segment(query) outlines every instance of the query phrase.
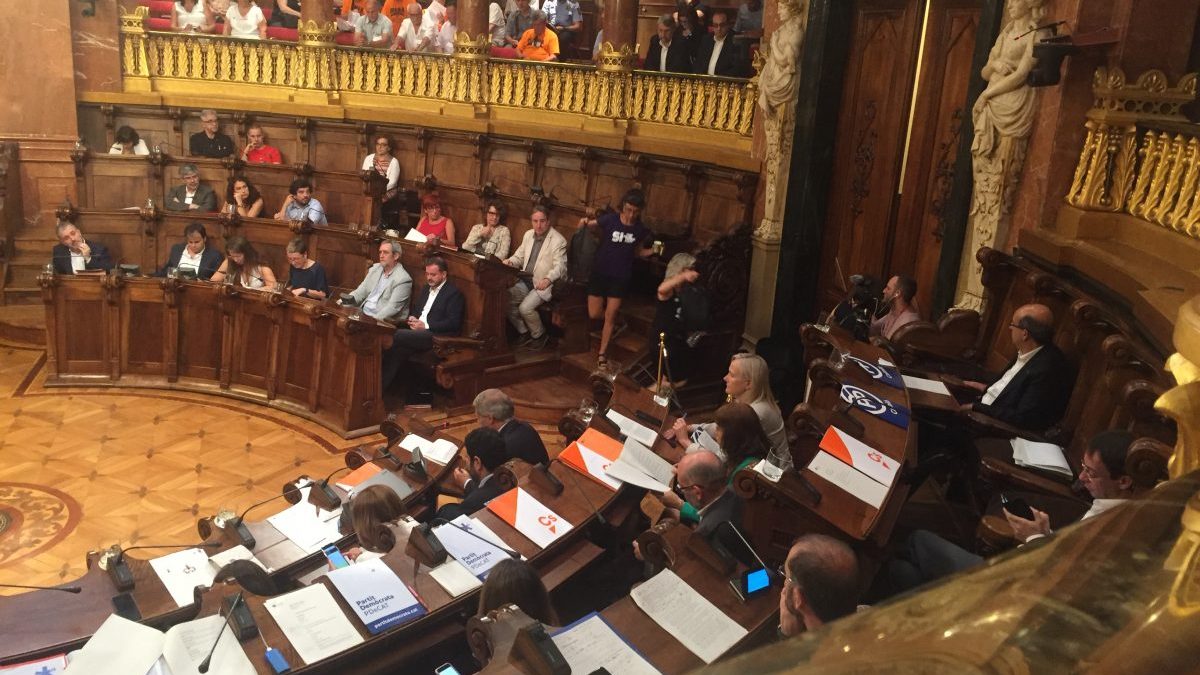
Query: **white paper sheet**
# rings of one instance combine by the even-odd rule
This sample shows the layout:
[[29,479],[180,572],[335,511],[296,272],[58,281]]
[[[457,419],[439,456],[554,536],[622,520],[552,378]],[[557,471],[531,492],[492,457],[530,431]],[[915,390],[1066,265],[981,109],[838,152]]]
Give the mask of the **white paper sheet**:
[[[661,484],[669,485],[674,476],[674,469],[671,464],[644,445],[631,438],[626,438],[621,454],[613,465],[629,466],[637,470]],[[628,480],[618,474],[617,477],[623,480]],[[612,473],[610,465],[609,473]]]
[[403,580],[381,559],[362,562],[332,571],[327,575],[343,598],[370,632],[374,634],[402,625],[424,614],[426,610]]
[[424,243],[428,240],[427,236],[421,233],[415,228],[411,228],[405,236],[403,240],[419,243]]
[[240,544],[231,548],[213,555],[209,557],[209,563],[212,565],[214,574],[227,564],[236,560],[248,560],[256,564],[267,572],[273,571],[265,565],[244,546]]
[[910,375],[902,375],[903,381],[908,388],[949,396],[953,396],[947,387],[944,382]]
[[[198,668],[210,652],[225,621],[219,614],[176,625],[168,630],[164,640],[163,655],[171,675],[200,675]],[[232,630],[227,628],[221,635],[209,664],[208,675],[255,675],[255,670]]]
[[481,586],[482,582],[457,560],[451,559],[430,571],[430,575],[451,597],[457,597]]
[[710,664],[748,634],[747,630],[724,613],[669,569],[665,569],[649,580],[633,589],[631,596],[635,603],[666,631],[705,662]]
[[327,587],[321,584],[315,584],[296,591],[266,600],[263,604],[306,665],[338,653],[363,642],[362,638],[336,602]]
[[340,510],[332,512],[322,510],[302,499],[299,503],[293,505],[287,509],[267,518],[269,523],[306,553],[310,554],[318,551],[325,545],[333,542],[340,538],[338,530],[338,517]]
[[613,674],[628,675],[658,675],[659,671],[637,652],[598,614],[594,613],[552,635],[553,641],[569,664],[572,673],[592,673],[602,668]]
[[1048,443],[1036,442],[1020,438],[1015,438],[1010,441],[1013,451],[1014,462],[1019,466],[1037,468],[1052,471],[1069,477],[1075,475],[1065,457],[1065,449],[1060,446]]
[[[434,528],[435,534],[452,557],[464,565],[471,574],[481,579],[485,577],[492,567],[502,560],[509,558],[509,555],[499,548],[479,539],[448,523]],[[466,516],[460,516],[452,521],[455,525],[464,528],[488,541],[499,541],[498,537],[478,521]]]
[[194,589],[197,585],[211,586],[216,571],[212,566],[205,550],[198,548],[190,548],[152,559],[149,562],[178,606],[183,607],[195,603]]
[[634,439],[648,447],[653,445],[658,437],[657,432],[629,418],[617,411],[610,408],[606,413],[606,417],[619,427],[621,434]]
[[618,461],[611,464],[605,470],[606,474],[615,479],[655,492],[662,493],[670,490],[669,485],[660,482],[648,476],[628,463],[623,464]]
[[114,614],[109,616],[81,650],[73,656],[64,675],[129,675],[133,673],[145,673],[152,667],[162,653],[164,636],[160,631],[123,618]]
[[818,452],[807,468],[813,472],[859,499],[877,509],[881,506],[887,494],[887,488],[866,475],[822,450]]

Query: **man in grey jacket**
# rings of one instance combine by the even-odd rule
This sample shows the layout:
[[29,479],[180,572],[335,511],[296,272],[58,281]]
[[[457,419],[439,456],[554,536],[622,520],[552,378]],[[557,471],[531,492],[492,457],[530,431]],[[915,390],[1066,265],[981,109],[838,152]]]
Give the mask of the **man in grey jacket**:
[[396,323],[407,320],[409,313],[409,305],[412,287],[412,279],[399,263],[401,252],[399,243],[387,239],[379,245],[379,262],[371,267],[363,281],[351,294],[357,304],[363,308],[363,313],[376,319]]
[[217,211],[217,197],[212,188],[200,182],[197,167],[193,164],[183,164],[179,170],[179,175],[183,183],[170,189],[167,194],[167,198],[165,206],[166,210],[183,211],[195,210],[209,212]]

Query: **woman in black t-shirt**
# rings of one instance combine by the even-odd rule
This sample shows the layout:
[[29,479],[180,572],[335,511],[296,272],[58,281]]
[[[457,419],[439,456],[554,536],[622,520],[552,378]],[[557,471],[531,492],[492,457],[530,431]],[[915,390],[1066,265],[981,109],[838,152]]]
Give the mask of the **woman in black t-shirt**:
[[295,296],[323,300],[329,296],[329,289],[323,267],[316,261],[307,257],[307,244],[301,236],[291,240],[287,246],[287,257],[290,265],[288,287]]

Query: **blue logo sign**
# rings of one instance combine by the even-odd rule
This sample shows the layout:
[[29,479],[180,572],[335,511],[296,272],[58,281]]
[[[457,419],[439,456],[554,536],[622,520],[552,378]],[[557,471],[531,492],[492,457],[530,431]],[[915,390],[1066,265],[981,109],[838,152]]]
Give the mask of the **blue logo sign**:
[[853,405],[863,411],[880,418],[902,429],[906,429],[909,423],[910,414],[907,409],[862,388],[852,385],[842,385],[840,396],[842,400]]
[[852,356],[847,355],[846,358],[855,362],[869,375],[875,380],[899,389],[903,389],[903,381],[899,373],[896,369],[877,364]]

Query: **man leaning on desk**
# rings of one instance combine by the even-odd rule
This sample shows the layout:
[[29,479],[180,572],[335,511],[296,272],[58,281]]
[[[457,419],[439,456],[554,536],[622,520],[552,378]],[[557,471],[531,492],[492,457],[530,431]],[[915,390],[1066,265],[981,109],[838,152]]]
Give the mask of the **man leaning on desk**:
[[382,321],[400,322],[407,319],[412,286],[412,279],[399,263],[401,252],[399,243],[388,240],[380,243],[378,255],[379,262],[373,265],[368,271],[362,283],[349,294],[353,299],[355,304],[361,306],[364,314]]
[[74,223],[60,221],[55,230],[60,243],[55,245],[52,250],[52,263],[56,274],[68,275],[83,271],[110,271],[113,266],[113,261],[106,247],[96,241],[88,242]]
[[451,520],[461,515],[469,515],[483,508],[487,503],[501,494],[503,489],[493,475],[493,471],[506,462],[508,458],[504,442],[499,433],[487,427],[473,430],[466,436],[464,443],[468,458],[467,468],[455,467],[452,480],[463,490],[463,502],[443,505],[436,513],[435,518]]

